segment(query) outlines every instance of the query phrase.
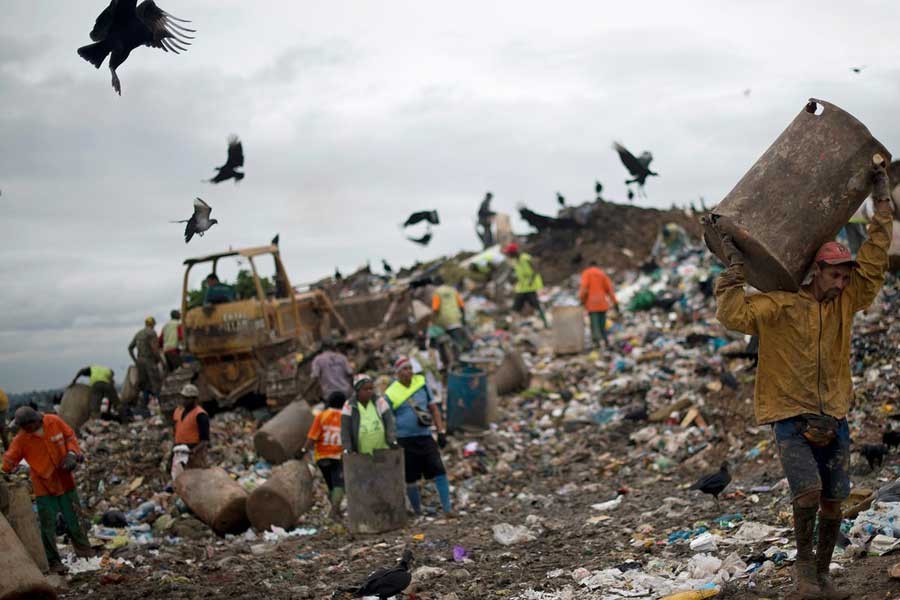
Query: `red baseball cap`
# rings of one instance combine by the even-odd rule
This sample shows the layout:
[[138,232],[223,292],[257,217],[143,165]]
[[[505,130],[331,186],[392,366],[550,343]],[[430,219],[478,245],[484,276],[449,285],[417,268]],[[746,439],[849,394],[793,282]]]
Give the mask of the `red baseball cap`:
[[503,254],[508,255],[513,255],[519,253],[519,249],[518,244],[513,242],[506,245],[502,250]]
[[835,241],[829,241],[821,246],[815,256],[815,263],[819,263],[823,262],[829,265],[833,265],[848,264],[855,267],[859,264],[854,260],[850,251],[847,247]]

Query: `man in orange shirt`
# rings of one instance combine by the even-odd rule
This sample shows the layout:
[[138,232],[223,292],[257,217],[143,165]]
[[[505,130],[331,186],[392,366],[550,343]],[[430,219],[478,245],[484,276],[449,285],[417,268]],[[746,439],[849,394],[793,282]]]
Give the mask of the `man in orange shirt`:
[[599,346],[600,339],[602,339],[606,348],[610,347],[606,332],[606,314],[612,304],[618,312],[619,308],[612,282],[608,276],[598,265],[596,261],[592,260],[589,266],[582,274],[579,295],[579,299],[589,314],[592,339],[595,347]]
[[307,440],[301,451],[305,453],[314,446],[314,460],[322,473],[329,491],[329,498],[331,505],[331,517],[335,519],[340,518],[340,505],[344,495],[344,484],[342,464],[341,419],[342,409],[346,400],[346,394],[340,391],[332,391],[328,398],[328,407],[317,415],[308,433]]
[[57,515],[62,515],[77,556],[94,556],[89,541],[82,528],[78,514],[79,502],[72,473],[84,459],[73,431],[62,419],[54,415],[44,415],[28,406],[23,406],[16,409],[15,420],[20,429],[3,457],[2,470],[6,473],[13,472],[23,458],[28,463],[38,510],[42,541],[51,569],[55,572],[65,572],[56,545],[56,531]]

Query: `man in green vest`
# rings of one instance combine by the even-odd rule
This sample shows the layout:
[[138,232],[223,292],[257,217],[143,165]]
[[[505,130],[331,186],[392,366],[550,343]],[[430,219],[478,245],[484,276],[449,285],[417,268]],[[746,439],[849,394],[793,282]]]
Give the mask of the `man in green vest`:
[[466,319],[464,309],[464,303],[458,291],[453,287],[446,284],[441,276],[437,276],[432,279],[437,286],[432,296],[432,324],[446,331],[455,344],[463,351],[469,350],[471,343],[465,329]]
[[180,310],[172,310],[170,314],[170,319],[163,327],[159,339],[167,369],[170,373],[178,369],[182,365],[181,354],[181,350],[183,335]]
[[537,292],[543,289],[543,281],[541,275],[534,269],[532,256],[527,253],[521,253],[517,243],[511,243],[503,248],[503,253],[512,261],[516,276],[515,296],[513,306],[513,311],[520,312],[526,305],[530,305],[537,310],[545,328],[548,326],[547,319],[538,299]]
[[[394,364],[396,379],[385,391],[385,398],[393,411],[395,419],[397,441],[404,450],[405,476],[409,501],[416,514],[421,514],[422,510],[419,483],[420,478],[434,481],[444,513],[449,515],[452,511],[449,482],[439,449],[446,445],[446,432],[441,414],[439,402],[431,395],[423,375],[414,375],[411,360],[405,356],[400,356]],[[432,425],[437,429],[437,443],[432,436]]]
[[[74,377],[70,385],[74,385],[80,377],[88,377],[91,390],[90,410],[92,418],[100,418],[104,412],[111,415],[114,409],[117,415],[122,416],[121,403],[114,382],[114,372],[111,368],[100,365],[92,365],[82,368]],[[102,401],[103,397],[109,401],[109,406],[103,412]]]

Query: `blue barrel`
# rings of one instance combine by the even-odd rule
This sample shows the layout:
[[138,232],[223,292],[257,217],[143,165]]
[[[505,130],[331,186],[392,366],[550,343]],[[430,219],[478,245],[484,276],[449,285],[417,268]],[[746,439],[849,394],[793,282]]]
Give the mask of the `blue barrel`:
[[451,431],[458,430],[464,427],[472,427],[482,429],[488,428],[493,414],[493,405],[496,401],[495,395],[492,391],[492,383],[488,373],[480,368],[469,365],[461,365],[452,371],[448,377],[447,418],[447,428]]

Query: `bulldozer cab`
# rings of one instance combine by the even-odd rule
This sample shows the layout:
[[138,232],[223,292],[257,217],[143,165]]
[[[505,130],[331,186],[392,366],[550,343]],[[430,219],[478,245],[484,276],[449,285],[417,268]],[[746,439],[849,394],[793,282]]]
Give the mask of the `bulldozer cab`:
[[[182,297],[182,309],[186,350],[199,359],[215,354],[247,351],[254,347],[267,345],[289,338],[304,338],[301,325],[299,304],[282,263],[277,246],[261,246],[186,260]],[[190,291],[189,287],[198,270],[203,282],[199,291]],[[274,262],[272,274],[259,275],[264,262]],[[307,343],[313,343],[313,332],[306,332]],[[230,284],[228,276],[233,274],[234,278]]]
[[302,377],[300,365],[334,324],[344,330],[343,322],[326,295],[319,291],[300,293],[294,291],[275,244],[230,251],[186,260],[182,289],[182,322],[187,365],[168,375],[164,382],[160,400],[165,412],[177,405],[179,391],[184,383],[194,380],[200,388],[201,400],[228,407],[242,397],[253,394],[264,396],[270,405],[282,405],[296,398]]

